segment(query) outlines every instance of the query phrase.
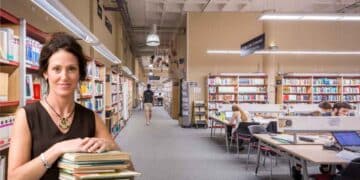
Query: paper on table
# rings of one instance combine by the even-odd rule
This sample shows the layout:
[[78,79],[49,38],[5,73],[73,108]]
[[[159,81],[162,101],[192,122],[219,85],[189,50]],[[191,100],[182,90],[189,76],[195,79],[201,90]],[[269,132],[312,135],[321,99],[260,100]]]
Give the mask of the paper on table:
[[350,161],[356,158],[359,158],[360,157],[360,153],[357,153],[345,150],[344,150],[340,151],[340,152],[336,154],[336,156],[345,160],[346,160]]

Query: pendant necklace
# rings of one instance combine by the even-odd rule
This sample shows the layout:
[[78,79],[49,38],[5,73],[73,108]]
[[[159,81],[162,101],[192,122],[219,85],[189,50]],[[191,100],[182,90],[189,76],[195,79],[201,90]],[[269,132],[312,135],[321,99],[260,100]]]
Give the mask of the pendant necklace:
[[73,114],[75,110],[75,107],[74,107],[72,112],[66,117],[65,116],[61,116],[60,114],[56,112],[54,108],[48,103],[47,98],[44,98],[46,103],[50,108],[57,116],[59,118],[58,125],[61,129],[66,130],[70,128],[70,124],[69,119]]

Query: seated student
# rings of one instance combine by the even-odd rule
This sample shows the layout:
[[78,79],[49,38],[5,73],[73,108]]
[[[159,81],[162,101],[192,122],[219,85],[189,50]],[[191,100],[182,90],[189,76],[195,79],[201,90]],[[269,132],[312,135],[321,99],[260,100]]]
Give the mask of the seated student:
[[[249,118],[247,116],[245,111],[241,109],[239,105],[234,104],[233,106],[232,104],[232,109],[233,113],[231,118],[229,122],[229,125],[227,125],[227,133],[228,137],[231,137],[232,133],[234,133],[236,131],[237,127],[240,122],[247,122]],[[235,126],[235,128],[232,127]]]
[[348,103],[344,102],[337,102],[339,103],[335,103],[332,109],[332,116],[348,116],[351,109],[352,109],[350,105]]
[[322,101],[318,106],[321,110],[320,112],[322,116],[331,116],[332,114],[332,106],[329,102],[325,101]]

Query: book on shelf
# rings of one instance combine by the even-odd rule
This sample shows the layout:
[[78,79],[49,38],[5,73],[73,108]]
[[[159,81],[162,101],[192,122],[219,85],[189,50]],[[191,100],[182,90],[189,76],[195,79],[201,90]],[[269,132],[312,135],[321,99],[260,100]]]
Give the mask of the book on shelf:
[[339,83],[337,79],[321,78],[314,78],[313,84],[316,85],[338,85]]
[[239,95],[238,97],[238,101],[266,101],[266,95]]
[[234,93],[235,91],[235,87],[229,87],[223,86],[219,86],[218,88],[218,92],[221,93]]
[[84,99],[78,102],[80,103],[80,104],[89,109],[92,109],[93,110],[94,105],[93,104],[91,100],[92,99]]
[[286,85],[291,85],[289,86],[294,85],[311,85],[311,79],[295,79],[292,78],[288,79],[283,79],[283,84]]
[[3,53],[1,58],[11,61],[18,61],[18,59],[14,59],[14,39],[13,41],[14,35],[14,30],[11,28],[1,27],[0,30],[0,46],[2,50]]
[[80,84],[80,94],[81,96],[92,95],[93,91],[93,86],[91,82],[86,81],[82,81]]
[[42,92],[41,87],[41,80],[39,78],[35,78],[33,82],[33,99],[41,99],[42,94],[40,93]]
[[266,92],[266,88],[264,87],[238,87],[238,93],[264,93]]
[[7,73],[0,72],[0,82],[2,83],[2,87],[0,89],[0,101],[8,101],[8,94],[9,86],[8,88],[9,82],[9,74]]
[[30,74],[26,74],[25,79],[25,84],[26,82],[25,89],[25,95],[26,99],[33,99],[34,92],[33,91],[33,82],[32,75]]
[[310,89],[306,87],[284,87],[283,90],[284,93],[310,93]]
[[104,109],[104,107],[103,98],[95,98],[95,109],[96,111],[100,111]]
[[5,178],[6,176],[5,177],[6,172],[6,156],[4,156],[0,155],[0,179],[7,179]]
[[344,93],[360,93],[360,87],[344,87],[343,90]]
[[39,66],[39,60],[40,54],[42,47],[41,43],[29,37],[26,37],[26,63],[31,65],[38,66]]
[[265,79],[263,78],[239,78],[238,84],[241,85],[264,85],[265,83]]
[[15,118],[15,117],[13,113],[0,113],[0,146],[4,144],[6,144],[10,142],[10,138],[13,122],[14,124]]
[[284,100],[285,101],[309,101],[310,99],[310,95],[285,95],[283,96]]
[[352,78],[354,79],[343,79],[343,85],[360,85],[360,78],[359,80],[360,76],[358,79]]
[[313,87],[313,92],[316,93],[339,93],[338,88],[336,87]]

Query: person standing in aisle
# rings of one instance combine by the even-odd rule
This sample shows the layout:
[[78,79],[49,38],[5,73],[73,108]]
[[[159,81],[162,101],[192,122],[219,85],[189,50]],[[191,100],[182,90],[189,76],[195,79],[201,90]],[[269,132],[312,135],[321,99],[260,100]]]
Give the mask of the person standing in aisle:
[[150,123],[152,115],[152,109],[153,103],[154,97],[153,99],[154,94],[152,90],[151,92],[151,86],[149,83],[147,86],[147,90],[145,90],[143,94],[143,98],[145,114],[146,121],[146,125],[150,125]]
[[47,96],[40,101],[25,106],[17,111],[12,131],[8,160],[8,179],[59,179],[59,169],[57,166],[57,161],[64,153],[73,152],[99,152],[119,149],[103,122],[97,114],[74,101],[74,93],[77,88],[80,81],[85,80],[86,74],[86,67],[87,61],[83,53],[82,48],[75,38],[65,33],[55,33],[50,40],[44,46],[41,51],[40,60],[39,75],[43,77],[47,83],[48,91]]
[[157,98],[158,100],[158,102],[159,106],[163,106],[163,100],[162,93],[160,92]]

